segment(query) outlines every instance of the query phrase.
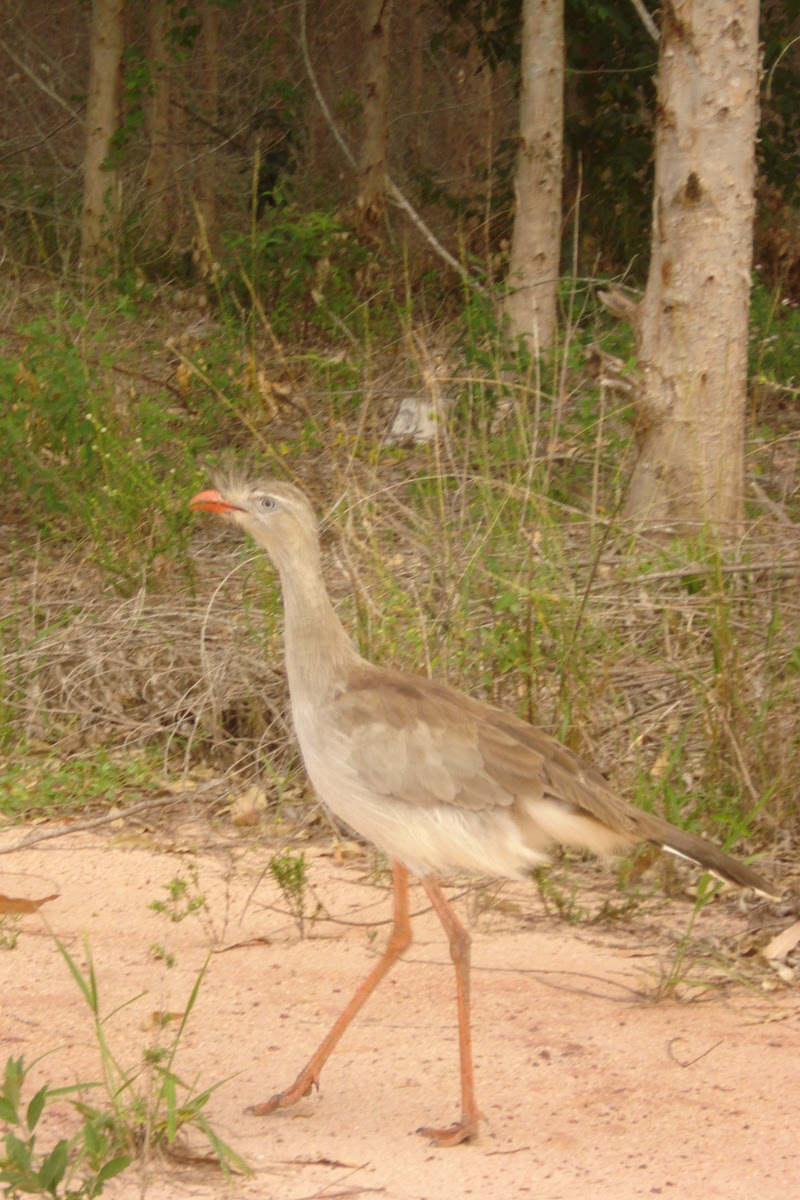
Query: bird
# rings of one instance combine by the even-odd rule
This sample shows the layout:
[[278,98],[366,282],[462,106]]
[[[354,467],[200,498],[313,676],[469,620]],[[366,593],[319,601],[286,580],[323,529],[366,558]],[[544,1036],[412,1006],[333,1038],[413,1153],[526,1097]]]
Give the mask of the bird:
[[357,652],[332,604],[324,581],[317,519],[306,494],[288,482],[230,473],[189,501],[191,511],[212,513],[244,531],[267,553],[279,574],[284,608],[284,653],[294,726],[305,769],[318,796],[335,816],[385,853],[392,862],[393,921],[386,949],[291,1086],[247,1110],[260,1116],[290,1106],[319,1086],[321,1070],[354,1016],[411,943],[408,874],[416,874],[445,931],[455,971],[462,1111],[455,1125],[417,1130],[440,1146],[454,1146],[478,1137],[481,1116],[475,1096],[470,1013],[470,937],[443,892],[437,878],[455,872],[519,879],[544,862],[552,842],[606,855],[647,841],[736,885],[775,898],[772,888],[756,872],[711,843],[623,800],[599,772],[552,736],[520,718],[438,681],[369,662]]

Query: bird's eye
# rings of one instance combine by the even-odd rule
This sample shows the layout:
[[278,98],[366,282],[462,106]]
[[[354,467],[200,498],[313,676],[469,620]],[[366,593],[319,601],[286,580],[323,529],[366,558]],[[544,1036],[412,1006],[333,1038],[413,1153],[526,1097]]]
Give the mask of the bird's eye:
[[261,510],[266,512],[273,511],[276,507],[276,502],[273,497],[266,495],[262,495],[258,500],[258,505]]

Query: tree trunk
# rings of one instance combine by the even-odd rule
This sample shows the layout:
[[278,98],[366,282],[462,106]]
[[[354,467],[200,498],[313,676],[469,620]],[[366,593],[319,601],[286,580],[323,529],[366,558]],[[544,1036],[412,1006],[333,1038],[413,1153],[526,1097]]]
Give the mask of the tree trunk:
[[563,0],[523,0],[519,144],[515,182],[516,208],[508,275],[508,292],[505,308],[512,334],[524,337],[533,352],[552,344],[556,327],[562,215],[563,98],[564,86],[564,25]]
[[206,152],[200,155],[194,191],[200,227],[195,244],[195,258],[199,273],[204,277],[211,273],[217,242],[217,178],[215,152],[218,134],[214,132],[219,123],[219,9],[209,0],[203,0],[199,8],[201,21],[200,46],[201,79],[200,83],[201,99],[200,108],[205,125],[207,145]]
[[386,197],[385,180],[388,132],[387,121],[389,86],[389,31],[392,0],[365,0],[363,14],[365,39],[364,74],[363,137],[360,159],[360,183],[357,203],[359,232],[365,236],[376,238],[381,237]]
[[121,61],[124,45],[123,0],[93,0],[90,39],[90,62],[85,126],[86,140],[83,167],[83,197],[81,231],[81,263],[89,271],[97,266],[104,237],[110,250],[116,250],[119,204],[119,183],[117,169],[107,166],[112,138],[118,127]]
[[635,322],[643,385],[636,412],[640,453],[631,482],[626,512],[636,518],[681,525],[702,522],[721,532],[740,521],[743,514],[743,454],[748,339],[748,314],[754,207],[755,138],[758,113],[758,0],[674,0],[664,6],[659,62],[655,181],[651,260],[646,291]]
[[413,115],[405,142],[405,165],[414,169],[418,167],[421,157],[423,119],[422,114],[422,100],[425,80],[424,71],[425,29],[421,5],[417,0],[413,0],[406,12],[406,42],[408,81],[408,111]]
[[171,216],[175,209],[174,200],[168,194],[170,158],[170,88],[169,57],[166,41],[168,11],[165,0],[150,0],[148,19],[148,52],[152,81],[152,88],[145,107],[145,124],[149,145],[149,154],[144,176],[148,226],[157,243],[165,244],[170,234]]

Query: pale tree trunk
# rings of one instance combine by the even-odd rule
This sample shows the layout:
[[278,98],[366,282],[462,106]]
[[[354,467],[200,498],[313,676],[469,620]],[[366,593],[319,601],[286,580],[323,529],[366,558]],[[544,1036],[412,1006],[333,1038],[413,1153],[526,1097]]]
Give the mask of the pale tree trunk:
[[646,291],[635,320],[643,386],[636,411],[639,451],[626,508],[630,516],[679,526],[700,521],[721,532],[736,526],[743,516],[743,459],[750,278],[754,211],[755,139],[758,115],[758,0],[672,0],[664,6],[659,61],[654,208],[650,267]]
[[365,0],[362,17],[365,37],[364,74],[363,135],[359,166],[360,179],[357,203],[359,232],[368,237],[381,237],[386,198],[386,165],[388,130],[387,121],[389,86],[389,31],[392,0]]
[[208,134],[208,151],[199,157],[194,188],[199,228],[196,246],[196,262],[201,275],[210,275],[217,241],[217,178],[215,150],[211,148],[218,140],[218,135],[213,132],[219,122],[219,9],[207,0],[203,0],[199,7],[201,22],[200,40],[201,98],[200,108]]
[[508,294],[504,308],[512,335],[524,337],[533,352],[551,345],[556,330],[562,215],[563,98],[564,86],[564,21],[563,0],[523,0],[522,23],[519,145],[515,181],[516,208],[508,275]]
[[119,183],[117,170],[106,166],[113,136],[118,127],[121,61],[124,45],[123,0],[92,0],[90,44],[90,60],[85,127],[86,139],[83,167],[83,196],[81,230],[81,263],[90,270],[97,266],[104,237],[109,250],[116,250],[119,203]]
[[149,155],[144,174],[146,217],[151,233],[159,243],[165,243],[170,235],[171,215],[175,210],[174,196],[171,203],[168,193],[170,158],[170,69],[170,64],[166,38],[168,27],[168,10],[166,0],[150,0],[148,19],[148,55],[151,72],[151,91],[145,107],[145,128],[149,143]]

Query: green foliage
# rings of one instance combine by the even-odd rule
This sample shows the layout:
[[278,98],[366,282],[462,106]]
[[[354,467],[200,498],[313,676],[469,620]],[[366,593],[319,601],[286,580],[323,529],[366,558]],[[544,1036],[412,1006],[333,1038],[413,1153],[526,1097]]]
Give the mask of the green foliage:
[[226,1175],[232,1170],[247,1172],[249,1168],[239,1155],[221,1139],[203,1112],[210,1098],[225,1080],[198,1091],[197,1084],[184,1082],[175,1071],[175,1059],[208,966],[208,958],[196,978],[172,1040],[168,1045],[147,1048],[141,1066],[125,1067],[113,1051],[106,1031],[107,1023],[119,1009],[104,1017],[101,1010],[98,982],[88,940],[84,941],[85,970],[81,968],[57,936],[51,935],[91,1014],[94,1033],[101,1058],[103,1081],[93,1087],[103,1089],[106,1107],[99,1107],[80,1100],[72,1103],[87,1124],[100,1133],[117,1153],[129,1158],[173,1143],[183,1127],[193,1127],[203,1134]]
[[23,173],[8,169],[3,175],[3,205],[0,209],[0,234],[7,253],[19,266],[52,267],[58,272],[69,263],[76,249],[77,239],[76,219],[80,204],[80,196],[77,190],[60,188],[48,177],[29,183]]
[[149,907],[152,911],[164,916],[174,923],[178,923],[207,907],[207,902],[205,896],[196,890],[198,883],[196,868],[190,880],[176,876],[163,887],[167,894],[167,900],[155,900],[150,903]]
[[150,953],[154,960],[162,962],[167,969],[171,969],[175,966],[176,960],[175,955],[166,948],[163,944],[154,942],[150,946]]
[[772,289],[767,288],[757,280],[751,294],[749,363],[750,376],[758,383],[777,385],[796,400],[800,395],[800,304]]
[[146,572],[165,556],[182,565],[188,577],[192,575],[187,543],[192,520],[185,508],[174,503],[176,485],[188,490],[196,478],[195,456],[206,446],[206,431],[188,431],[177,410],[160,395],[142,394],[111,381],[118,362],[107,347],[105,331],[91,332],[85,316],[67,296],[57,296],[52,316],[40,316],[20,332],[21,353],[0,357],[0,438],[8,450],[6,486],[23,497],[29,521],[54,538],[62,532],[89,538],[93,559],[124,593],[139,587]]
[[[107,1134],[101,1114],[84,1120],[81,1130],[71,1139],[60,1139],[48,1152],[37,1148],[37,1127],[46,1106],[79,1088],[52,1089],[44,1084],[24,1106],[22,1095],[29,1069],[21,1056],[7,1059],[0,1097],[0,1120],[8,1127],[0,1154],[0,1185],[5,1185],[3,1194],[16,1200],[24,1195],[50,1196],[55,1200],[92,1200],[103,1193],[105,1184],[128,1167],[131,1161],[130,1155],[119,1152],[113,1138]],[[73,1107],[80,1109],[79,1101],[72,1100]]]
[[[570,201],[581,205],[581,261],[587,272],[624,266],[638,257],[636,276],[643,279],[648,252],[652,177],[652,133],[654,120],[657,49],[631,4],[598,5],[591,0],[569,0],[565,13],[566,80],[564,133],[565,151],[565,191]],[[476,44],[492,70],[504,65],[510,67],[519,86],[522,7],[520,0],[444,0],[450,23],[434,36],[434,50],[444,43],[457,54],[474,53]],[[499,219],[492,233],[493,243],[509,235],[509,216],[513,209],[512,156],[500,149],[498,161],[492,163],[493,207]]]
[[18,941],[20,929],[20,922],[21,918],[20,914],[12,914],[4,913],[0,915],[0,951],[12,951],[16,946]]
[[698,995],[707,990],[711,985],[707,979],[700,977],[693,977],[687,973],[694,957],[693,932],[698,916],[719,890],[719,883],[708,875],[703,875],[698,886],[696,898],[686,930],[678,939],[675,945],[671,961],[661,970],[660,976],[652,993],[653,1000],[663,1000],[690,988]]
[[[598,5],[591,0],[569,0],[565,20],[568,31],[565,138],[569,161],[580,164],[580,251],[578,260],[586,273],[620,268],[633,262],[633,277],[642,282],[649,255],[653,173],[653,133],[656,105],[657,46],[648,35],[632,4]],[[579,181],[573,171],[567,185],[575,192]]]
[[226,285],[241,304],[249,306],[254,299],[266,315],[275,336],[282,337],[290,333],[296,337],[311,332],[318,335],[339,336],[343,328],[349,331],[358,310],[366,298],[359,280],[375,258],[374,253],[361,244],[333,215],[322,211],[303,212],[292,206],[269,211],[260,224],[245,234],[230,235],[226,241],[227,253],[236,265],[228,273]]
[[[192,917],[197,917],[211,945],[216,945],[223,941],[228,914],[228,892],[226,896],[221,927],[217,927],[213,910],[201,888],[199,868],[196,861],[188,860],[184,875],[175,876],[163,886],[167,898],[152,900],[148,906],[150,910],[174,924],[178,924]],[[174,965],[174,956],[161,944],[153,943],[150,948],[153,957],[162,960],[168,968]],[[234,872],[234,862],[231,858],[224,874],[225,884],[229,884]]]
[[115,802],[131,791],[154,785],[162,779],[163,763],[152,756],[128,754],[116,755],[101,747],[93,750],[91,756],[64,759],[54,756],[43,757],[22,744],[16,746],[14,755],[0,761],[0,813],[8,820],[29,820],[38,817],[56,818],[98,802]]
[[308,880],[307,865],[304,854],[294,855],[288,852],[274,855],[269,860],[268,869],[280,889],[293,917],[297,923],[301,938],[305,933]]
[[574,879],[556,880],[554,871],[548,868],[540,867],[530,872],[535,882],[545,913],[555,913],[569,924],[580,924],[587,915],[577,903],[577,885]]
[[106,165],[106,169],[117,169],[122,165],[126,151],[144,125],[145,104],[152,90],[152,73],[150,64],[143,58],[137,48],[128,45],[123,53],[122,91],[123,101],[121,107],[122,119],[112,135]]

